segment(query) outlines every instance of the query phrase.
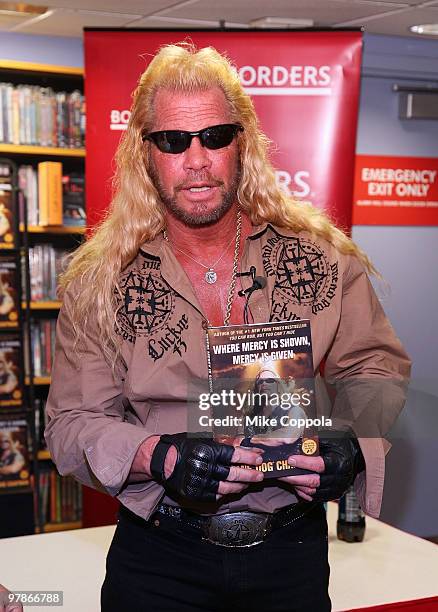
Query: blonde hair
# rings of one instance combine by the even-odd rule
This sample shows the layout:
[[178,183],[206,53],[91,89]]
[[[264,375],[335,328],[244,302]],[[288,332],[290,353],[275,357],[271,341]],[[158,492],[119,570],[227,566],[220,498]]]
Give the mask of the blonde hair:
[[296,201],[286,194],[277,184],[273,167],[268,158],[270,142],[260,130],[257,117],[250,97],[241,86],[237,71],[227,58],[211,47],[197,49],[193,44],[186,42],[162,47],[142,75],[134,92],[129,123],[115,156],[116,169],[113,181],[114,195],[107,214],[88,240],[72,254],[69,266],[61,279],[61,293],[76,279],[80,284],[79,295],[75,296],[71,314],[76,338],[86,333],[88,313],[96,313],[98,329],[105,357],[114,367],[120,348],[120,337],[116,332],[117,292],[121,295],[119,284],[120,273],[136,256],[140,245],[154,238],[164,227],[163,207],[149,173],[149,146],[143,142],[142,135],[152,127],[154,97],[159,89],[192,93],[218,87],[223,91],[231,112],[231,121],[241,124],[245,130],[238,135],[238,142],[241,165],[241,178],[237,195],[243,210],[255,226],[267,222],[299,232],[305,230],[313,236],[325,239],[341,252],[357,256],[369,272],[375,272],[371,262],[362,250],[321,211],[306,203]]

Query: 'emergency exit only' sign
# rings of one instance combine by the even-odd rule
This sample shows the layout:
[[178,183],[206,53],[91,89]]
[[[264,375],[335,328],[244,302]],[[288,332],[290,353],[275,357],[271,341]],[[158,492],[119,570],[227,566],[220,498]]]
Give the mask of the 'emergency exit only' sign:
[[438,225],[438,158],[377,156],[356,155],[353,206],[353,225]]

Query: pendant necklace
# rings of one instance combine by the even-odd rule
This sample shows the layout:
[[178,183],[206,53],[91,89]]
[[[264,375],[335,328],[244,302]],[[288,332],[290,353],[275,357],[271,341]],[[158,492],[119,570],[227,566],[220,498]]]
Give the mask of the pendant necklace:
[[[173,245],[173,248],[177,250],[196,263],[206,269],[205,278],[206,282],[213,285],[217,279],[217,274],[214,269],[225,254],[233,240],[235,240],[235,246],[233,260],[233,266],[230,284],[227,298],[226,311],[224,319],[224,325],[227,326],[230,320],[232,304],[233,303],[236,284],[238,266],[241,232],[242,220],[240,206],[237,211],[236,234],[219,258],[213,265],[208,266],[196,260],[185,252]],[[164,228],[163,235],[165,240],[170,242],[166,231]]]
[[[222,259],[228,250],[229,246],[236,239],[233,237],[218,259],[214,263],[209,266],[202,263],[194,258],[186,252],[179,248],[174,245],[172,245],[174,249],[178,251],[187,257],[192,261],[198,265],[206,269],[205,275],[204,276],[205,280],[208,284],[212,284],[216,283],[217,279],[217,274],[215,269],[218,264]],[[239,234],[239,241],[240,243],[241,220],[241,213],[239,207],[237,214],[236,237],[237,240],[237,234]],[[163,234],[165,239],[169,242],[168,236],[166,230],[163,230]]]

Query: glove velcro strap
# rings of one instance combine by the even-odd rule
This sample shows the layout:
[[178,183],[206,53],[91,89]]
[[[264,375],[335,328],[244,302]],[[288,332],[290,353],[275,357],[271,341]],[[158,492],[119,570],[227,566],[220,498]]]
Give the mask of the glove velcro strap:
[[167,453],[169,449],[172,445],[172,441],[168,439],[164,434],[160,439],[156,445],[151,458],[150,466],[150,470],[154,480],[160,482],[166,481],[164,469],[165,460]]

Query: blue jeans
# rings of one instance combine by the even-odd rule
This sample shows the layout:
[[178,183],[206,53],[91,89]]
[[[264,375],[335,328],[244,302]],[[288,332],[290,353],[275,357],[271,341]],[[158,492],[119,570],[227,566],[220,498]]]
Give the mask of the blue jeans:
[[273,612],[330,612],[331,606],[328,591],[329,579],[327,525],[324,507],[321,503],[306,515],[290,525],[273,531],[262,544],[245,548],[226,548],[202,541],[197,530],[179,523],[175,519],[158,515],[159,526],[152,521],[144,521],[122,510],[107,559],[107,571],[101,594],[102,612],[226,612],[230,611]]

